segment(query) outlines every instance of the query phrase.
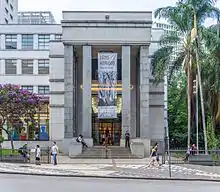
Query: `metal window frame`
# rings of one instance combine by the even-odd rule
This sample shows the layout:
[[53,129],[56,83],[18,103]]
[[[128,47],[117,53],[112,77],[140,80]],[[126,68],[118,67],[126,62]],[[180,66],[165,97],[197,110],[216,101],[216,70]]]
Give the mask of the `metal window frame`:
[[33,49],[34,43],[34,35],[32,34],[22,34],[22,40],[21,38],[22,45],[22,49]]
[[[17,60],[15,59],[6,59],[5,62],[5,74],[8,75],[16,75],[17,73]],[[8,73],[9,68],[8,70],[7,66],[11,64],[13,66],[14,64],[15,68],[15,73]],[[12,66],[11,69],[13,69],[14,70]]]
[[34,87],[33,85],[23,85],[22,84],[21,89],[26,90],[27,90],[32,93],[33,93]]
[[38,61],[38,74],[49,74],[49,59],[41,59],[39,60]]
[[8,49],[17,49],[17,34],[6,34],[5,37],[5,48]]
[[39,85],[38,88],[38,94],[49,94],[50,89],[49,85]]
[[[22,74],[33,74],[33,70],[34,66],[33,68],[34,63],[33,59],[24,59],[21,61],[22,69]],[[25,70],[24,66],[25,64],[29,65],[33,65],[31,66],[27,66],[27,68],[29,68]],[[27,72],[27,73],[24,71],[30,71],[28,69],[31,68],[32,68],[32,72],[31,73]]]
[[51,34],[39,34],[38,37],[38,49],[49,49],[50,35]]
[[62,34],[55,34],[55,40],[61,40],[62,38]]

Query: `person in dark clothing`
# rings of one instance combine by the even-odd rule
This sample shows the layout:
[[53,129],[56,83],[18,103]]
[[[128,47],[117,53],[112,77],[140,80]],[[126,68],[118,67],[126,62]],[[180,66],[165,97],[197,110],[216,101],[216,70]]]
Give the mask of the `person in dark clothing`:
[[194,155],[196,154],[197,150],[197,148],[195,144],[193,144],[191,148],[191,154]]
[[129,134],[128,129],[125,134],[125,146],[126,148],[130,148],[130,132]]
[[83,150],[87,148],[88,148],[88,147],[85,141],[84,142],[84,138],[83,135],[80,134],[77,139],[77,142],[80,142],[82,145]]
[[159,163],[158,148],[158,143],[156,143],[153,147],[151,151],[151,156],[150,154],[151,159],[150,164],[149,162],[148,167],[152,165],[155,166],[155,162],[159,165],[157,166],[161,165]]
[[107,127],[105,135],[106,137],[105,141],[107,145],[108,144],[109,146],[110,141],[109,143],[110,137],[110,132],[108,128]]

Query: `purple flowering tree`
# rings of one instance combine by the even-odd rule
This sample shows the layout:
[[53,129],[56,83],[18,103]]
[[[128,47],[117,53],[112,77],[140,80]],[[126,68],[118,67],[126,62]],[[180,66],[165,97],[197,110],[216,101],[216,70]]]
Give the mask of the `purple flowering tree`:
[[[0,128],[7,133],[9,137],[11,140],[11,146],[13,150],[14,148],[13,142],[13,138],[12,134],[14,130],[22,126],[24,121],[28,124],[32,123],[31,124],[33,125],[35,123],[34,116],[36,114],[36,110],[40,105],[40,97],[35,94],[30,92],[26,90],[22,90],[19,86],[10,84],[3,84],[5,85],[0,85]],[[6,124],[7,128],[2,127]]]

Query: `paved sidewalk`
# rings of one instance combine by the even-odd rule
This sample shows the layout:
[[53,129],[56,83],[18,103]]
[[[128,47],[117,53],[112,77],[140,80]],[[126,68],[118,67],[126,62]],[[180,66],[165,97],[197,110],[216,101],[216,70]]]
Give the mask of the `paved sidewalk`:
[[[72,159],[67,156],[58,156],[58,160],[59,164],[112,164],[112,159]],[[142,159],[113,159],[115,160],[117,164],[140,164],[144,165],[150,161],[150,158],[146,158]]]
[[[163,165],[159,167],[149,167],[145,164],[109,164],[71,164],[73,165],[67,164],[61,164],[56,166],[50,165],[43,165],[39,166],[26,164],[18,164],[0,163],[0,172],[13,173],[35,174],[44,175],[49,175],[60,176],[58,175],[67,176],[86,176],[103,177],[132,178],[149,178],[164,179],[169,178],[169,165]],[[172,178],[185,179],[203,179],[212,180],[212,179],[220,181],[220,174],[209,171],[205,171],[193,168],[188,168],[183,166],[171,165],[172,174]]]

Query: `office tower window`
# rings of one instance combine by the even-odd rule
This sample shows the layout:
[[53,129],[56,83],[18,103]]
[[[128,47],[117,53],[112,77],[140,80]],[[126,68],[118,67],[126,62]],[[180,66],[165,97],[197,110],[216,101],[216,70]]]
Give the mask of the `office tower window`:
[[22,84],[21,89],[26,90],[27,90],[32,93],[33,93],[33,86],[27,85],[23,85]]
[[38,86],[38,94],[49,94],[49,86]]
[[44,35],[38,35],[38,45],[39,49],[49,49],[49,47],[50,35],[48,34]]
[[6,49],[17,49],[17,35],[13,34],[7,34],[5,37],[5,45]]
[[11,11],[13,11],[13,7],[11,3],[10,6]]
[[33,45],[34,43],[33,35],[31,34],[22,34],[22,49],[33,49]]
[[33,74],[33,60],[22,60],[22,74]]
[[6,59],[5,62],[5,74],[9,75],[9,74],[13,75],[17,74],[17,60],[11,59]]
[[61,40],[62,39],[62,35],[60,34],[55,34],[55,40]]
[[5,13],[8,14],[8,10],[9,9],[5,8]]
[[38,60],[38,74],[49,74],[49,59],[40,59],[42,60]]

